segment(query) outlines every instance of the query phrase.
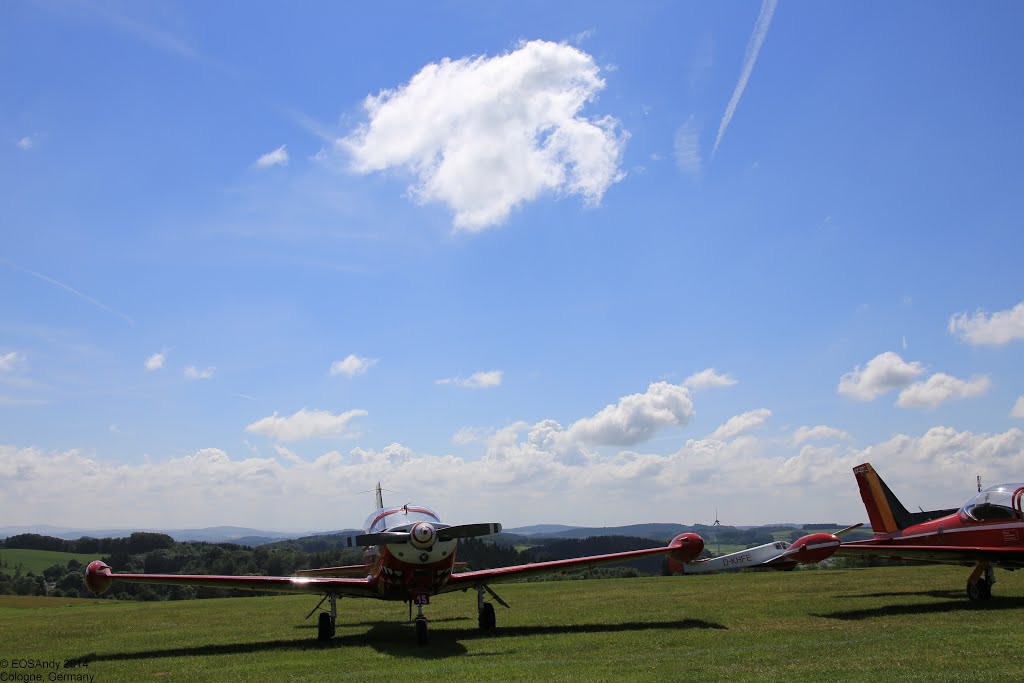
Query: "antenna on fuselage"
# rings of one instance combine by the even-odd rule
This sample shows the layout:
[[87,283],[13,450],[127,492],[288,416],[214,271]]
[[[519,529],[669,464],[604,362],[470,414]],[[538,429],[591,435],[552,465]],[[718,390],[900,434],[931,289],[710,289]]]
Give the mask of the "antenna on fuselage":
[[377,508],[380,509],[384,508],[382,497],[382,488],[380,482],[378,482],[375,489],[376,495],[376,500]]
[[714,532],[714,536],[716,545],[716,554],[720,556],[720,545],[718,533],[718,530],[721,524],[718,518],[718,512],[716,507],[715,514],[715,518],[714,522],[712,526]]
[[979,473],[977,476],[977,491],[980,493],[982,491],[981,478]]

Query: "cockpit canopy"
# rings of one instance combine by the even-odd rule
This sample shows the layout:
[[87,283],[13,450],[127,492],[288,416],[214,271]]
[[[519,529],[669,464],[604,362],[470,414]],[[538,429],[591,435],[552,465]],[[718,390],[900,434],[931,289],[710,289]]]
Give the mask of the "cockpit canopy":
[[1008,520],[1021,520],[1020,501],[1013,501],[1014,493],[1024,487],[1024,483],[1007,483],[990,487],[979,493],[966,503],[959,511],[960,516],[975,521]]
[[437,525],[440,521],[436,512],[429,508],[417,505],[408,504],[403,506],[379,509],[375,511],[366,519],[363,528],[367,533],[376,533],[388,530],[395,530],[399,527],[407,528],[417,522],[426,521]]

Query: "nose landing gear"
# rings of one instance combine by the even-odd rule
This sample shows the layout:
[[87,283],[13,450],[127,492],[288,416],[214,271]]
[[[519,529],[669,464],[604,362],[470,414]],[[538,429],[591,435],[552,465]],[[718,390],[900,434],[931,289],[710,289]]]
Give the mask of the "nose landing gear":
[[418,646],[425,646],[429,641],[428,621],[423,612],[423,605],[429,604],[429,596],[425,594],[421,594],[414,597],[410,605],[414,603],[417,605],[417,615],[415,619],[416,639]]

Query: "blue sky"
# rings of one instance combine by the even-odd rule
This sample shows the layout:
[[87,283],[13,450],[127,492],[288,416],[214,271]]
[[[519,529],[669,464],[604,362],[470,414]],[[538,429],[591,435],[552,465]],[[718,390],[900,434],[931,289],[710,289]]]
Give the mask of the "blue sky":
[[401,3],[374,10],[333,3],[273,4],[18,2],[0,8],[0,187],[0,477],[0,516],[12,524],[195,526],[234,524],[279,529],[331,529],[361,520],[376,480],[459,521],[593,524],[674,521],[749,524],[788,520],[857,521],[863,516],[849,467],[869,459],[909,505],[948,507],[969,496],[977,473],[988,483],[1018,479],[1024,463],[1024,289],[1020,273],[1022,157],[1019,26],[1024,11],[1017,3],[763,3]]

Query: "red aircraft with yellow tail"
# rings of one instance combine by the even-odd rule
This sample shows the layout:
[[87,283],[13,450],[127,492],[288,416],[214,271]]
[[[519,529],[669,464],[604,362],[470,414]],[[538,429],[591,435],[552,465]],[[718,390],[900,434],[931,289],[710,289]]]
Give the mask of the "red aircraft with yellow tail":
[[1022,506],[1024,483],[999,484],[985,489],[957,509],[910,512],[904,507],[868,462],[853,469],[875,536],[871,540],[844,542],[836,551],[837,555],[906,559],[975,567],[967,581],[966,594],[971,601],[991,599],[995,566],[1011,570],[1024,568],[1024,512]]

